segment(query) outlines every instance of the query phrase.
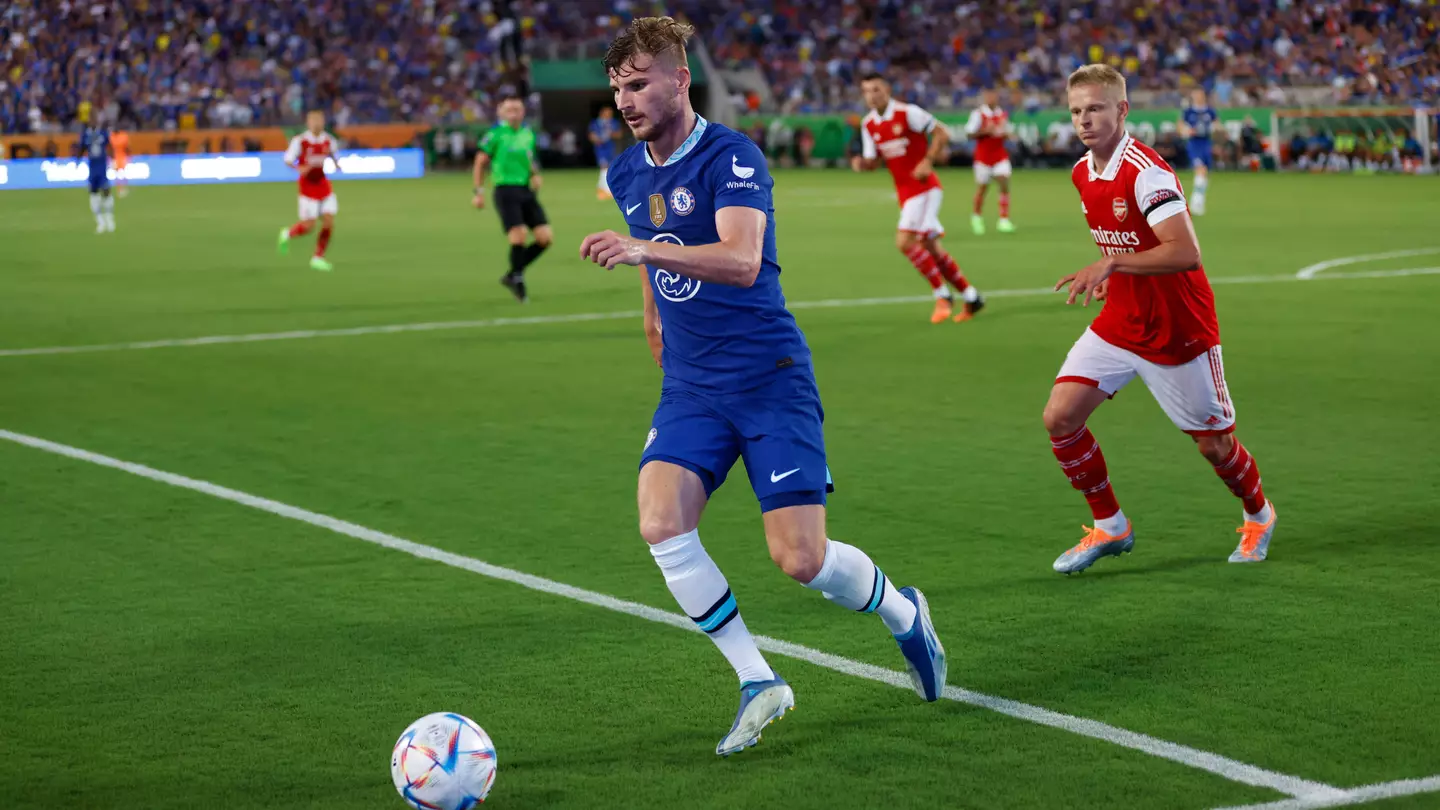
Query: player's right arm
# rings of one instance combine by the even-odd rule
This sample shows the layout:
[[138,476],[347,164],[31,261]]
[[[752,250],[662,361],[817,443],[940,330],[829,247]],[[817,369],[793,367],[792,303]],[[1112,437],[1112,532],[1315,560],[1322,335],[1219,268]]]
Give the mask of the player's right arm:
[[300,135],[295,135],[290,141],[284,154],[284,164],[293,169],[300,169],[299,161],[302,149]]
[[642,264],[638,268],[642,284],[644,327],[646,340],[656,364],[663,368],[662,359],[663,348],[662,327],[651,284],[648,268]]
[[878,154],[875,144],[868,130],[862,122],[861,126],[862,146],[862,155],[852,157],[851,163],[853,171],[859,172],[866,171],[871,171],[877,168],[879,163]]

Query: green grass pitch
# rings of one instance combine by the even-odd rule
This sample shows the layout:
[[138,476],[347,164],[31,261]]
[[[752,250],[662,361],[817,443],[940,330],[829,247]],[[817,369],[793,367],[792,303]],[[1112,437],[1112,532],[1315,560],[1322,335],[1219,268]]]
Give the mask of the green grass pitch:
[[[1014,234],[968,234],[969,175],[946,172],[948,244],[974,282],[997,295],[974,323],[929,325],[924,301],[796,309],[815,353],[835,481],[830,533],[865,548],[898,583],[924,587],[951,658],[950,683],[1198,748],[1272,771],[1344,788],[1440,774],[1440,601],[1437,274],[1391,272],[1440,266],[1440,239],[1440,191],[1430,178],[1216,175],[1198,232],[1216,291],[1239,435],[1256,456],[1281,518],[1269,563],[1228,566],[1240,506],[1137,382],[1091,420],[1138,538],[1136,553],[1067,579],[1049,570],[1089,514],[1052,459],[1039,414],[1062,357],[1093,313],[1034,292],[1096,257],[1068,177],[1039,171],[1015,176]],[[0,805],[18,808],[400,808],[388,776],[389,745],[410,721],[433,710],[461,711],[485,726],[499,749],[493,807],[731,807],[1204,808],[1280,800],[1285,795],[1144,753],[949,700],[927,706],[911,693],[779,656],[770,660],[795,685],[799,710],[745,755],[720,761],[712,749],[734,714],[734,682],[721,656],[700,636],[359,542],[340,534],[91,464],[0,440]],[[308,241],[277,257],[273,234],[295,218],[293,186],[138,188],[117,206],[118,234],[95,236],[83,191],[0,192],[0,350],[534,316],[541,322],[288,340],[0,357],[0,427],[233,488],[481,560],[674,612],[676,608],[635,531],[634,476],[660,382],[634,317],[556,322],[547,316],[636,311],[641,299],[634,269],[605,273],[575,255],[583,234],[622,224],[614,205],[593,199],[593,173],[551,173],[543,196],[559,241],[529,272],[532,303],[520,308],[497,283],[507,255],[494,213],[469,209],[468,177],[441,174],[419,181],[341,182],[332,275],[307,269]],[[883,175],[788,171],[775,176],[783,286],[791,303],[920,296],[928,289],[892,246],[896,210]],[[732,474],[701,528],[755,632],[896,670],[902,662],[878,619],[849,615],[789,581],[769,562],[746,479]],[[1333,267],[1304,282],[1293,274],[1319,261],[1392,254]],[[1384,807],[1440,807],[1440,794],[1390,800]]]

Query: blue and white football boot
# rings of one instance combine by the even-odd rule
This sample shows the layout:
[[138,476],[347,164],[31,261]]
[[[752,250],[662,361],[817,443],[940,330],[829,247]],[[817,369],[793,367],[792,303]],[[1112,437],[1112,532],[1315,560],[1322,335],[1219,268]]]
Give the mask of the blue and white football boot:
[[913,587],[904,587],[898,592],[914,604],[917,610],[915,622],[906,633],[894,636],[904,657],[917,694],[927,701],[937,701],[946,683],[947,664],[945,651],[936,634],[925,597],[922,592]]
[[794,692],[786,681],[778,676],[771,680],[745,683],[740,688],[740,703],[733,726],[716,747],[717,755],[728,756],[755,745],[760,741],[763,729],[776,720],[783,718],[786,712],[794,708]]

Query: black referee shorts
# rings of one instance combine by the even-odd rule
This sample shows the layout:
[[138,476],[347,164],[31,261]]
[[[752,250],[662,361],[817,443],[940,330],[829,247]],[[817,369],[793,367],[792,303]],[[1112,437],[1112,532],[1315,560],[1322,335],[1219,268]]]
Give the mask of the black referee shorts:
[[524,226],[532,229],[549,223],[545,213],[534,192],[527,186],[503,185],[495,187],[493,201],[501,221],[503,230],[507,231],[518,226]]

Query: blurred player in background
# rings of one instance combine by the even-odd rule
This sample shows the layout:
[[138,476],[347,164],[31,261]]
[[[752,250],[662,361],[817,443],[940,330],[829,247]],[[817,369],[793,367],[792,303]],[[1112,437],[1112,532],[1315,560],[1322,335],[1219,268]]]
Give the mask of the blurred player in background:
[[325,114],[319,110],[310,110],[306,118],[306,131],[293,137],[284,156],[287,165],[300,171],[299,188],[299,219],[295,224],[280,231],[278,249],[281,254],[288,253],[290,240],[312,232],[318,218],[321,224],[310,266],[313,270],[332,271],[334,266],[324,258],[332,235],[338,203],[325,170],[327,159],[338,172],[338,165],[333,161],[339,150],[338,140],[325,130]]
[[1010,134],[1009,114],[999,106],[999,93],[992,88],[983,92],[983,105],[972,111],[966,125],[966,131],[975,141],[974,162],[973,166],[976,188],[972,218],[972,230],[977,236],[985,233],[983,210],[984,200],[992,177],[999,187],[997,231],[1008,233],[1016,230],[1009,218],[1010,194],[1009,181],[1013,171],[1005,141]]
[[615,156],[616,143],[620,135],[618,123],[614,116],[614,109],[607,106],[600,109],[599,113],[589,126],[589,139],[593,146],[599,169],[599,178],[597,188],[597,198],[601,200],[613,199],[607,180],[608,169]]
[[931,323],[942,323],[952,318],[953,296],[948,284],[963,297],[963,311],[953,316],[956,323],[969,320],[984,307],[984,299],[968,281],[955,260],[939,243],[945,229],[938,218],[944,192],[934,171],[934,163],[945,152],[949,134],[928,112],[917,106],[893,100],[889,82],[877,72],[862,77],[861,87],[865,102],[871,109],[862,122],[862,154],[852,158],[852,167],[856,172],[874,170],[883,159],[893,178],[901,210],[895,244],[932,287],[935,299]]
[[113,154],[113,162],[116,174],[116,185],[117,195],[122,198],[128,196],[128,181],[125,174],[129,163],[129,143],[128,134],[123,131],[113,131],[111,137],[111,146]]
[[1191,92],[1191,105],[1183,111],[1180,125],[1181,133],[1187,140],[1188,157],[1194,172],[1193,191],[1190,201],[1190,210],[1196,215],[1204,215],[1206,206],[1206,195],[1208,188],[1208,173],[1213,161],[1212,131],[1219,119],[1218,113],[1208,102],[1206,91],[1197,88]]
[[1173,169],[1154,150],[1130,137],[1124,128],[1129,109],[1123,75],[1107,65],[1089,65],[1069,77],[1070,113],[1078,136],[1091,151],[1071,171],[1091,233],[1103,258],[1061,279],[1055,289],[1071,286],[1067,302],[1104,300],[1102,311],[1071,349],[1055,381],[1043,418],[1057,459],[1073,485],[1087,499],[1095,521],[1080,544],[1066,551],[1054,563],[1055,570],[1066,574],[1084,570],[1101,557],[1131,551],[1135,535],[1111,488],[1104,456],[1085,422],[1100,405],[1138,376],[1176,426],[1190,435],[1227,487],[1244,504],[1240,543],[1228,559],[1237,563],[1264,561],[1275,526],[1275,510],[1263,494],[1260,473],[1253,457],[1234,436],[1235,412],[1225,381],[1217,314],[1181,186]]
[[[524,270],[545,251],[554,239],[546,214],[537,197],[542,181],[536,151],[535,131],[524,125],[525,107],[519,96],[510,96],[500,102],[496,113],[501,121],[482,138],[475,159],[473,173],[474,185],[472,203],[476,208],[483,208],[486,173],[493,168],[495,186],[494,203],[509,244],[509,270],[500,280],[522,304],[528,300]],[[526,245],[527,229],[535,240]]]
[[111,133],[98,118],[94,124],[84,127],[78,145],[80,157],[86,161],[89,170],[88,181],[90,209],[96,220],[96,234],[115,232],[114,199],[108,174],[112,152]]
[[608,268],[638,265],[642,283],[646,337],[665,378],[642,456],[638,484],[639,530],[677,603],[727,658],[740,682],[740,703],[733,725],[715,749],[723,757],[757,744],[764,728],[794,706],[794,691],[769,665],[744,623],[729,583],[701,542],[697,528],[710,497],[742,457],[759,505],[771,558],[789,576],[842,608],[878,616],[898,643],[920,696],[935,701],[945,686],[946,660],[923,595],[914,588],[898,589],[860,548],[828,539],[825,504],[832,485],[825,450],[822,409],[809,346],[785,304],[780,282],[772,178],[761,150],[746,136],[696,114],[689,98],[691,79],[684,44],[694,29],[669,17],[636,18],[613,42],[604,61],[618,109],[639,142],[616,160],[609,176],[630,235],[607,231],[585,237],[580,256]]

